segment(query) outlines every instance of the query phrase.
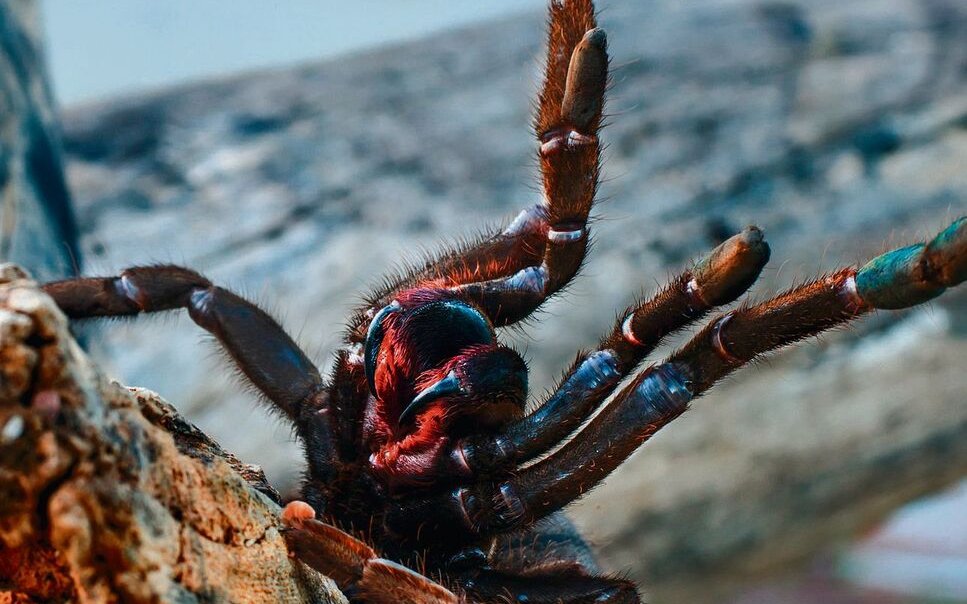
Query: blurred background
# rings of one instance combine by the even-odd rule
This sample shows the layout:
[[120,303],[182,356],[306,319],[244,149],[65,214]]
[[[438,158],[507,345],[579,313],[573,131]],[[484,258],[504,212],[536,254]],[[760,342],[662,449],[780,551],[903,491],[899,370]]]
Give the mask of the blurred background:
[[[337,347],[343,318],[361,293],[392,265],[444,240],[505,219],[536,200],[535,146],[529,127],[531,100],[537,89],[544,17],[542,0],[476,2],[368,0],[350,7],[312,1],[139,1],[0,0],[1,149],[0,256],[23,262],[41,279],[73,273],[111,274],[130,264],[173,261],[193,267],[268,307],[323,366]],[[535,395],[549,387],[577,349],[592,345],[636,292],[648,290],[745,224],[761,225],[773,247],[773,261],[750,295],[757,300],[825,271],[931,236],[967,209],[967,7],[961,0],[600,0],[601,24],[608,30],[614,72],[596,247],[581,278],[522,334],[506,334],[529,358]],[[881,314],[774,356],[734,376],[646,445],[609,480],[570,510],[609,568],[640,581],[649,602],[967,603],[967,287],[918,310]],[[293,493],[303,467],[289,430],[246,393],[186,316],[104,324],[84,333],[92,352],[125,383],[155,389],[246,462],[261,464],[279,489]]]

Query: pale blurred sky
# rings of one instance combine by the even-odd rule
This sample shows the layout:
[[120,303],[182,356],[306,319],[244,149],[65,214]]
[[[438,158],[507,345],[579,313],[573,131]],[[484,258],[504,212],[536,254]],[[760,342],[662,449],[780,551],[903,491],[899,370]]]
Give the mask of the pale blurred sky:
[[541,9],[547,0],[365,0],[337,2],[333,0],[99,0],[92,2],[73,0],[41,0],[53,83],[58,100],[63,105],[113,96],[198,78],[322,58],[382,44],[425,36],[432,32],[513,13]]

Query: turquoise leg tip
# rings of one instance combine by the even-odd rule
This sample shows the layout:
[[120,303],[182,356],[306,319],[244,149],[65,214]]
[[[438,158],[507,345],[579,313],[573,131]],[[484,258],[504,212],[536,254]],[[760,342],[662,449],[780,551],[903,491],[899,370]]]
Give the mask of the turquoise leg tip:
[[927,301],[941,294],[945,288],[936,284],[925,282],[922,277],[922,267],[926,245],[917,244],[892,251],[877,257],[858,270],[855,279],[857,292],[867,304],[880,309],[898,309],[913,306]]

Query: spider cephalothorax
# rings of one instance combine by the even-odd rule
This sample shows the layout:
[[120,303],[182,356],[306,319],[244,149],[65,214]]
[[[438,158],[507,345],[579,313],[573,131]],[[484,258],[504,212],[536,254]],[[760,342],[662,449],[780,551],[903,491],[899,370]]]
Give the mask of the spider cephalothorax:
[[479,432],[494,431],[523,416],[527,392],[527,369],[521,357],[513,350],[498,344],[493,326],[480,310],[442,290],[413,289],[403,292],[397,299],[376,313],[369,326],[364,347],[364,364],[371,396],[364,417],[362,441],[372,452],[370,458],[372,469],[384,479],[389,487],[432,483],[446,442]]
[[356,602],[460,602],[638,602],[633,583],[599,574],[585,545],[557,512],[603,480],[649,437],[685,411],[692,401],[728,374],[766,352],[845,323],[878,308],[903,308],[924,302],[967,279],[967,218],[960,218],[931,241],[888,252],[860,268],[844,268],[758,304],[742,305],[716,318],[662,363],[638,368],[663,338],[740,297],[756,279],[771,255],[760,230],[752,226],[730,238],[655,294],[632,304],[593,350],[580,353],[553,393],[527,412],[527,370],[519,354],[499,343],[497,330],[524,320],[575,277],[588,249],[589,218],[598,185],[601,116],[608,73],[607,40],[596,24],[591,0],[551,1],[546,71],[535,120],[536,145],[543,181],[542,201],[500,229],[461,249],[452,250],[378,289],[354,315],[327,380],[267,313],[190,270],[172,266],[134,267],[115,277],[73,279],[44,286],[70,317],[113,316],[185,308],[196,323],[216,336],[246,376],[292,421],[305,445],[308,470],[301,501],[290,502],[283,513],[290,548],[301,560],[332,577]]

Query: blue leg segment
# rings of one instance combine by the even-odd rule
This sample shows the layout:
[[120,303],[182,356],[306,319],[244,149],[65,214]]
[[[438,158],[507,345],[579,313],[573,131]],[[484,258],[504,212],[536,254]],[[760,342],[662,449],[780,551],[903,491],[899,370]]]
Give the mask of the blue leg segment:
[[967,217],[962,217],[939,234],[930,243],[913,245],[892,251],[875,258],[858,270],[855,279],[857,293],[867,305],[879,309],[900,309],[923,303],[940,295],[949,287],[955,286],[967,279]]

